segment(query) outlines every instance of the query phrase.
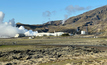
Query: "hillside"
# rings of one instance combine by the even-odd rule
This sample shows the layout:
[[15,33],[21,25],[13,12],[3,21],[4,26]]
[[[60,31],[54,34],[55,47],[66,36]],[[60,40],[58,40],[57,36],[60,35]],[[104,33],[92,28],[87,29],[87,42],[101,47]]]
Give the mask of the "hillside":
[[[98,8],[94,10],[91,10],[92,11],[87,12],[77,16],[79,16],[71,17],[68,19],[65,24],[66,24],[67,27],[69,23],[69,26],[74,26],[74,28],[80,27],[81,30],[83,30],[85,26],[88,26],[88,32],[92,34],[92,33],[96,33],[97,32],[97,33],[106,32],[106,24],[107,24],[107,6],[103,6],[103,7]],[[75,26],[74,25],[75,25]]]
[[17,24],[18,27],[21,25],[25,26],[25,28],[34,30],[38,30],[40,32],[53,32],[54,30],[57,31],[61,31],[73,33],[78,33],[76,31],[78,27],[80,31],[78,31],[79,34],[81,30],[86,30],[86,26],[88,30],[89,35],[90,34],[99,34],[103,33],[103,35],[106,35],[107,29],[107,25],[106,27],[107,21],[107,6],[102,6],[104,7],[100,7],[96,9],[89,11],[77,16],[71,17],[65,21],[65,23],[63,26],[61,23],[62,20],[55,21],[51,21],[43,24],[41,25],[33,25],[21,24]]

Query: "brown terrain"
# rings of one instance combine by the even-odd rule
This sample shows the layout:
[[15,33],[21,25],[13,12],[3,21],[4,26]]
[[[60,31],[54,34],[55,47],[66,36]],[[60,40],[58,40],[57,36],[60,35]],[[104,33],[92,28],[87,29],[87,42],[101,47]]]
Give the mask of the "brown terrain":
[[[64,24],[61,24],[61,22],[62,20],[55,21],[51,21],[40,25],[33,25],[25,24],[17,23],[17,25],[18,27],[22,25],[27,29],[31,29],[35,31],[44,32],[54,32],[54,29],[56,31],[60,31],[72,33],[80,33],[81,30],[86,30],[86,26],[88,30],[89,35],[90,34],[95,34],[99,35],[106,36],[106,30],[107,32],[106,28],[107,29],[106,23],[107,25],[107,14],[106,16],[107,12],[107,6],[102,6],[104,7],[100,7],[96,9],[86,12],[77,16],[71,17],[66,20]],[[78,32],[76,31],[78,27],[79,31]]]
[[69,37],[41,37],[37,38],[37,37],[33,39],[28,39],[28,37],[24,38],[20,38],[4,39],[0,39],[0,65],[106,65],[107,63],[107,39],[105,38],[80,38],[68,36]]

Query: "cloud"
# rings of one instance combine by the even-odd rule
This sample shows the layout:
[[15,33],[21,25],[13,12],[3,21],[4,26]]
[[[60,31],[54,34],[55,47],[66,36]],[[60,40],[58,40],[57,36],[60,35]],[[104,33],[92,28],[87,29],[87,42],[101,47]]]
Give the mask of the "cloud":
[[0,22],[1,24],[3,20],[5,15],[4,13],[0,11]]
[[56,13],[56,11],[52,11],[52,14],[55,15]]
[[50,25],[51,23],[51,16],[55,15],[56,13],[56,11],[46,11],[42,13],[42,16],[48,19],[49,23]]
[[88,10],[92,7],[89,6],[85,8],[86,7],[81,7],[77,5],[76,6],[70,5],[65,8],[65,9],[69,15],[70,14],[78,11],[87,10]]
[[41,14],[45,17],[51,17],[51,15],[55,15],[56,13],[56,11],[51,11],[53,12],[47,11],[46,11]]
[[91,9],[92,7],[91,6],[87,6],[86,9],[87,10]]
[[49,11],[45,11],[45,13],[44,11],[42,15],[45,17],[50,17],[51,16],[51,12]]

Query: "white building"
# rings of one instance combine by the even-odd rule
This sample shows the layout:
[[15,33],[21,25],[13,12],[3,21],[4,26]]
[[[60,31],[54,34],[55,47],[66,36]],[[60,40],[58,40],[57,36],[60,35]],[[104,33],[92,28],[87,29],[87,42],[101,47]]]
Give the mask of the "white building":
[[85,31],[81,31],[81,34],[86,34],[86,32]]
[[55,31],[54,36],[60,36],[65,33],[63,32],[56,32]]
[[65,33],[63,32],[56,32],[54,33],[37,33],[36,36],[60,36]]
[[[37,33],[34,35],[30,35],[33,36],[40,36],[38,37],[45,36],[62,36],[60,35],[64,34],[64,32],[60,32],[48,33],[42,32],[44,33]],[[24,37],[25,35],[26,34],[17,34],[13,37]],[[27,36],[28,35],[26,35],[26,36]]]
[[36,36],[50,36],[52,34],[50,33],[37,33]]

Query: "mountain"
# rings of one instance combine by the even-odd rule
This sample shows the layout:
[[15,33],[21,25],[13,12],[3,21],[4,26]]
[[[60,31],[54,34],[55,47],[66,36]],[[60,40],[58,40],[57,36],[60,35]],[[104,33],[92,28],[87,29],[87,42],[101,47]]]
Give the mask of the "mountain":
[[[106,6],[100,7],[96,9],[86,12],[77,16],[71,17],[66,20],[64,24],[60,23],[62,22],[62,20],[52,21],[50,21],[46,23],[39,25],[35,25],[21,24],[17,24],[18,27],[22,25],[27,29],[31,29],[35,31],[36,30],[38,30],[40,32],[47,32],[62,31],[66,32],[75,33],[80,33],[81,30],[88,30],[88,33],[91,34],[101,34],[106,35],[107,29],[107,25],[106,27],[107,23],[107,4]],[[79,31],[77,32],[77,28]]]
[[107,23],[107,6],[104,6],[90,11],[88,12],[86,12],[80,15],[74,17],[70,17],[66,22],[65,25],[68,26],[72,26],[76,29],[78,27],[80,27],[81,30],[84,30],[84,26],[86,30],[86,26],[88,26],[88,33],[93,34],[99,34],[103,33],[107,31],[107,25],[106,27]]

